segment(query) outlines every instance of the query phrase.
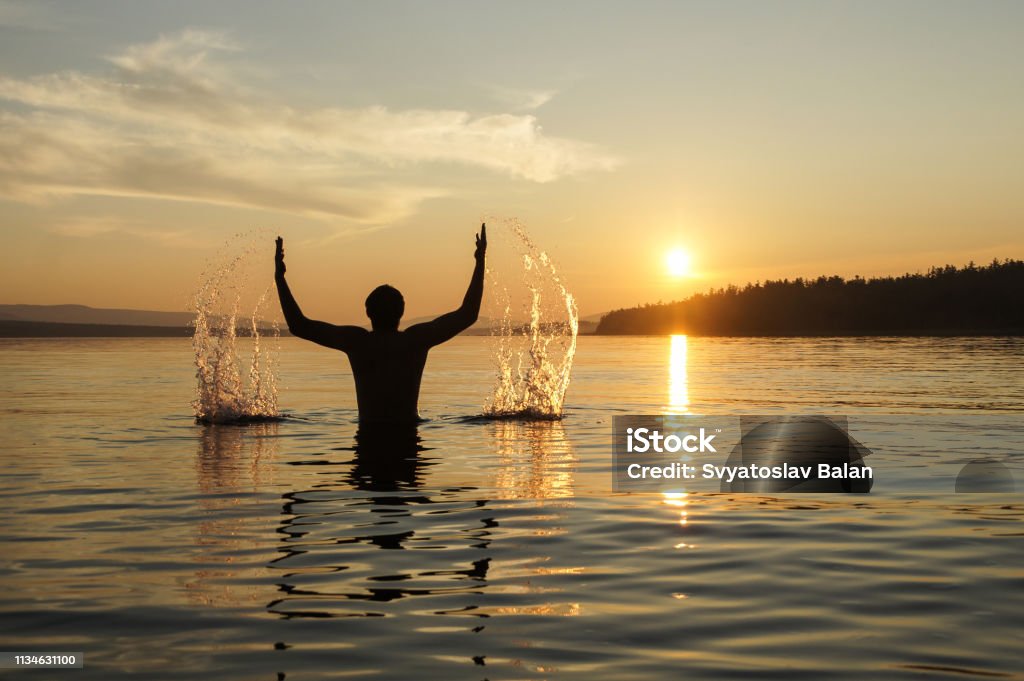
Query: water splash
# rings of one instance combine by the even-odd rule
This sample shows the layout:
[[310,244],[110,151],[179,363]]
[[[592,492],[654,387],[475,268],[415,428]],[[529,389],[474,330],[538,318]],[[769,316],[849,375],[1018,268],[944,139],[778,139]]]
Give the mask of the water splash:
[[578,312],[575,300],[562,281],[548,255],[531,240],[522,224],[514,219],[501,222],[503,229],[492,231],[497,236],[510,237],[512,249],[519,262],[509,268],[518,274],[498,277],[498,268],[488,267],[491,297],[498,305],[497,321],[492,330],[496,341],[494,354],[498,370],[496,385],[484,408],[484,417],[500,419],[561,419],[576,348],[578,329]]
[[[197,382],[197,390],[192,406],[197,421],[205,423],[241,423],[279,418],[276,372],[276,351],[267,351],[260,316],[273,285],[265,288],[248,315],[242,315],[249,277],[258,249],[261,256],[270,238],[262,235],[249,238],[249,243],[238,253],[237,241],[226,243],[225,252],[238,254],[218,257],[203,275],[193,303],[195,312],[193,343]],[[245,368],[239,358],[238,337],[240,319],[244,321],[243,334],[252,337],[252,348]],[[271,338],[279,339],[279,326],[273,322],[270,331]],[[246,235],[237,235],[236,239],[244,239]]]

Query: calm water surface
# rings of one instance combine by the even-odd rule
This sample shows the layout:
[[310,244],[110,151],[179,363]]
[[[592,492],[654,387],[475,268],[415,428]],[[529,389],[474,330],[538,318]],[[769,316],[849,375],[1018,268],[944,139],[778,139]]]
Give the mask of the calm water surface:
[[982,414],[1018,423],[1024,415],[1024,339],[719,339],[583,337],[563,422],[551,423],[469,422],[489,393],[493,374],[487,338],[460,338],[433,351],[424,382],[419,446],[383,454],[354,446],[355,406],[351,375],[342,355],[291,339],[281,341],[281,407],[297,419],[249,426],[198,426],[188,407],[195,387],[187,339],[0,340],[0,403],[7,432],[1,493],[4,507],[0,640],[4,649],[85,651],[83,670],[7,672],[4,678],[263,679],[779,679],[1024,678],[1024,501],[1018,496],[886,493],[863,496],[612,495],[610,421],[613,413],[812,413],[947,415]]

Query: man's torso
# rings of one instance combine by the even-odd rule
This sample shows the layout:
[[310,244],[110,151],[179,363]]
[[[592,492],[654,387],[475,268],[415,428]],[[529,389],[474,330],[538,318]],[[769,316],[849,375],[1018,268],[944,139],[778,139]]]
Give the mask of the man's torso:
[[418,394],[429,348],[402,331],[388,332],[369,331],[358,339],[347,353],[354,376],[361,422],[374,421],[418,421]]

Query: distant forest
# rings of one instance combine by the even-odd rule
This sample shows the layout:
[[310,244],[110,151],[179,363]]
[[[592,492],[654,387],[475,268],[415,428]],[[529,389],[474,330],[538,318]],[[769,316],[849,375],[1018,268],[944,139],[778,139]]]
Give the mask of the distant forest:
[[1024,334],[1024,261],[1008,259],[979,267],[972,262],[961,269],[951,265],[929,269],[928,273],[866,279],[858,276],[849,280],[838,276],[778,280],[710,290],[677,302],[652,304],[610,312],[600,320],[596,334],[678,334],[756,336],[845,335],[985,335]]

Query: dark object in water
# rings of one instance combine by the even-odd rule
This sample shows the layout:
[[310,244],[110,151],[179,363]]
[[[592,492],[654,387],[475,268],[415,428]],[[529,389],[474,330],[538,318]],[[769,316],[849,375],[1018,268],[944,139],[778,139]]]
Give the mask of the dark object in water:
[[1009,468],[1003,463],[999,461],[983,459],[979,459],[970,462],[963,467],[957,477],[955,484],[955,493],[984,493],[1015,492],[1015,481]]
[[[730,466],[772,466],[811,467],[809,477],[721,480],[721,492],[776,492],[791,493],[814,492],[842,492],[865,493],[870,491],[873,482],[871,469],[865,466],[863,460],[870,452],[830,418],[822,416],[800,416],[741,417],[742,438],[730,454],[726,464]],[[819,465],[826,465],[832,470],[839,467],[848,473],[837,477],[819,477]]]

